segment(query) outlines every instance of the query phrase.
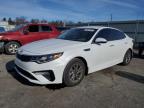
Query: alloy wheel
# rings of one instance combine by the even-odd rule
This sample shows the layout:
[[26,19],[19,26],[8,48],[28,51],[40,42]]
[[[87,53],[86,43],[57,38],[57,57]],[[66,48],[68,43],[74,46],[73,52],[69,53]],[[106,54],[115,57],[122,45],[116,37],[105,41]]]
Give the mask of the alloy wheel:
[[80,63],[76,63],[72,65],[69,72],[69,77],[72,82],[78,82],[80,79],[81,81],[81,79],[83,75],[84,70]]
[[16,44],[11,44],[8,49],[9,52],[13,54],[15,54],[16,53],[18,49],[18,45]]

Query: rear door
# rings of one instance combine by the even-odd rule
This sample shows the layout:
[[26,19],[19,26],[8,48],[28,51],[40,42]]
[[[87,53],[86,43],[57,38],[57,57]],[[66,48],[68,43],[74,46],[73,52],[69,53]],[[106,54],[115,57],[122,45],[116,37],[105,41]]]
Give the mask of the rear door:
[[40,28],[40,38],[43,39],[55,38],[57,36],[56,32],[53,28],[52,26],[46,25],[41,25]]
[[124,33],[120,31],[115,29],[111,29],[111,40],[113,47],[113,59],[116,60],[123,59],[123,57],[126,51],[125,51],[127,47],[128,42],[127,44],[125,37],[126,38]]

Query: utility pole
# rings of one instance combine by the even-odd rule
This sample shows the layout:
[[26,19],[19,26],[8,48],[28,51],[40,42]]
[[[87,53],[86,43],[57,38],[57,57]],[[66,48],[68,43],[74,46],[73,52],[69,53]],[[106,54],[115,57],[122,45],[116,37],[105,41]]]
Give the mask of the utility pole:
[[66,21],[63,21],[63,27],[66,27]]
[[134,39],[136,42],[136,37],[138,37],[138,33],[139,29],[138,31],[139,27],[139,21],[138,16],[137,14],[136,26],[135,35]]
[[108,22],[108,26],[109,28],[111,21],[112,23],[113,18],[112,14],[110,14],[110,20]]
[[112,13],[110,16],[111,20],[110,19],[111,23],[113,19]]

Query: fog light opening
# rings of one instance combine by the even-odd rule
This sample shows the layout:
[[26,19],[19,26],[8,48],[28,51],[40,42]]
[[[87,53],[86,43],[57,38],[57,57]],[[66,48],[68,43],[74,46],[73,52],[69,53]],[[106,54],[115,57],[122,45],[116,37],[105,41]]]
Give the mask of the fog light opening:
[[50,81],[54,81],[55,79],[55,78],[54,74],[52,70],[49,70],[45,71],[38,71],[32,72],[36,75],[42,75],[43,76]]

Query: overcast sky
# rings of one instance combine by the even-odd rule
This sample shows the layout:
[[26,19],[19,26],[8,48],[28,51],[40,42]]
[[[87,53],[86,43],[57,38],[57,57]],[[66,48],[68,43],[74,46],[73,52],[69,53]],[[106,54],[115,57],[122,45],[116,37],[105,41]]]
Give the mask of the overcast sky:
[[113,16],[113,20],[127,20],[144,19],[144,0],[0,0],[0,18],[6,17],[8,18],[9,17],[16,18],[14,17],[24,16],[29,20],[32,18],[45,19],[50,21],[53,20],[57,20],[76,21],[105,21],[110,20],[110,14],[114,15]]

